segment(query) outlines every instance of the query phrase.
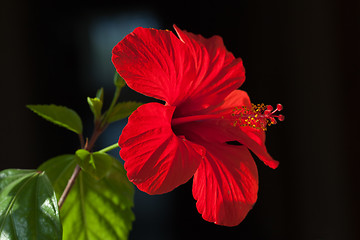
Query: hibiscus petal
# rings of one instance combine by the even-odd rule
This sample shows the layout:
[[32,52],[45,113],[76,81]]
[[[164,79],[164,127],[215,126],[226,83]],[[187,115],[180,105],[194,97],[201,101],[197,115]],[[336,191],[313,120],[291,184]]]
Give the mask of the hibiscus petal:
[[251,102],[247,92],[246,92],[242,90],[234,90],[228,95],[220,105],[216,106],[214,110],[212,110],[212,113],[216,114],[223,113],[223,114],[227,113],[231,113],[232,111],[235,107],[244,106],[250,108],[252,107]]
[[[248,147],[251,151],[255,153],[259,159],[263,161],[267,166],[274,169],[278,167],[279,162],[273,159],[267,151],[265,144],[265,133],[263,130],[257,129],[250,127],[240,127],[238,126],[234,127],[231,122],[225,121],[221,121],[220,128],[223,130],[224,134],[228,136],[228,141],[236,140]],[[211,114],[230,115],[235,107],[245,106],[251,108],[251,103],[249,98],[246,92],[241,90],[236,90],[231,93],[225,98],[224,102],[211,111]]]
[[128,35],[113,48],[112,61],[117,71],[124,79],[129,87],[136,91],[148,96],[163,100],[170,105],[177,105],[186,97],[185,93],[189,85],[189,81],[192,81],[195,77],[194,65],[187,46],[170,31],[164,30],[149,29],[138,27],[132,33]]
[[205,220],[221,225],[230,226],[237,226],[245,217],[257,200],[258,182],[258,175],[257,168],[249,151],[243,146],[232,146],[225,144],[213,144],[205,144],[207,151],[206,157],[201,163],[194,176],[193,183],[193,196],[197,201],[196,205],[199,212]]
[[233,55],[226,50],[221,37],[217,36],[208,39],[181,30],[175,26],[174,27],[181,39],[177,38],[171,31],[141,28],[137,28],[116,45],[113,50],[112,60],[115,67],[118,72],[125,80],[130,88],[145,95],[165,101],[169,105],[178,106],[177,114],[183,115],[192,113],[219,103],[233,90],[238,88],[245,81],[245,71],[242,62],[240,58],[235,59]]
[[227,51],[220,36],[214,36],[210,38],[205,38],[200,35],[196,35],[179,29],[178,27],[174,25],[175,30],[180,38],[189,48],[194,59],[197,79],[191,83],[192,85],[187,94],[189,95],[186,102],[176,111],[181,115],[188,114],[192,112],[197,112],[203,108],[207,108],[222,101],[230,92],[240,87],[245,80],[245,70],[243,66],[241,58],[235,59],[232,53]]
[[119,140],[120,155],[125,162],[124,166],[127,172],[128,178],[141,190],[150,194],[160,194],[168,192],[180,185],[185,183],[191,178],[198,167],[204,153],[203,147],[187,140],[183,137],[179,137],[174,134],[171,128],[171,120],[175,107],[165,106],[158,103],[149,103],[141,106],[129,117],[128,125],[124,128]]

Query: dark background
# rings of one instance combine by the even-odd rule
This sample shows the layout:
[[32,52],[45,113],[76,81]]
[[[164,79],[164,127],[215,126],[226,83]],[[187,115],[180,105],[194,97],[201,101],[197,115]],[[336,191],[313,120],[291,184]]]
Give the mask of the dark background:
[[[269,152],[280,162],[280,167],[274,171],[255,158],[259,169],[260,188],[256,205],[240,225],[232,228],[222,227],[204,221],[197,212],[191,192],[191,181],[168,194],[157,196],[150,196],[136,191],[135,206],[136,219],[130,239],[137,239],[360,239],[359,202],[359,174],[358,139],[359,117],[358,97],[360,74],[360,1],[322,1],[311,0],[293,1],[250,1],[209,1],[201,4],[194,1],[163,2],[109,1],[79,4],[74,1],[9,1],[0,3],[0,90],[1,94],[0,123],[1,168],[34,168],[51,157],[65,153],[73,153],[79,145],[76,135],[42,120],[25,108],[26,104],[55,104],[67,106],[79,112],[85,122],[86,134],[90,134],[92,119],[86,101],[86,96],[94,96],[97,89],[104,85],[106,100],[110,101],[113,93],[112,80],[111,48],[126,34],[138,26],[172,29],[173,22],[183,29],[209,37],[216,34],[223,37],[226,47],[237,57],[243,57],[247,79],[242,89],[247,91],[254,103],[274,104],[281,102],[285,108],[286,121],[269,129],[267,133],[267,144]],[[116,142],[122,126],[118,124],[111,127],[108,135],[101,138],[97,147],[102,147]],[[147,100],[126,88],[123,98]]]

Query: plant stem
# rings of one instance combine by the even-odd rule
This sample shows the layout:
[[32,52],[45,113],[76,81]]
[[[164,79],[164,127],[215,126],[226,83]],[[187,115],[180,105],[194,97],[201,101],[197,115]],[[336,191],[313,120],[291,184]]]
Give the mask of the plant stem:
[[107,111],[101,125],[102,127],[106,124],[107,124],[108,119],[110,115],[111,114],[114,107],[117,102],[120,95],[121,89],[122,88],[117,86],[115,91],[114,96],[108,110]]
[[[75,182],[75,181],[79,174],[82,168],[78,165],[76,165],[72,175],[68,181],[68,182],[58,202],[59,211],[60,210],[68,195]],[[89,142],[84,143],[84,141],[83,137],[79,135],[80,141],[82,148],[87,150],[90,151],[95,143],[97,139],[106,128],[107,126],[106,124],[104,127],[100,127],[101,123],[102,122],[95,124],[93,135],[91,137]]]
[[[88,151],[91,151],[97,139],[103,132],[107,127],[108,125],[108,119],[118,99],[120,94],[121,89],[122,88],[117,86],[114,95],[113,99],[109,108],[103,119],[95,122],[94,130],[92,135],[89,141],[84,142],[84,138],[83,135],[79,135],[80,144],[82,149],[84,149]],[[60,210],[70,191],[74,184],[76,179],[81,171],[81,167],[77,164],[72,175],[68,181],[67,185],[64,190],[58,202],[59,211]],[[117,143],[98,151],[104,153],[118,147]]]
[[97,152],[101,153],[105,153],[114,149],[118,148],[119,147],[118,143],[116,143],[114,144],[109,146]]
[[81,170],[80,166],[78,165],[77,164],[72,175],[69,180],[65,189],[60,198],[58,202],[58,206],[59,210],[60,210],[71,189],[75,182],[75,181]]
[[[84,143],[84,140],[82,136],[78,136],[80,137],[80,143],[83,149],[88,150],[86,151],[91,151],[97,139],[107,127],[108,125],[109,124],[105,124],[102,128],[101,126],[102,122],[97,122],[95,125],[93,134],[92,135],[89,142]],[[75,182],[75,181],[81,170],[81,167],[77,164],[72,175],[68,181],[67,185],[64,190],[58,202],[59,211],[60,210],[69,193]]]
[[102,122],[98,122],[100,123],[95,124],[95,127],[92,135],[87,145],[86,145],[84,149],[88,151],[91,151],[97,139],[107,127],[108,125],[106,124],[105,126],[101,127]]
[[84,138],[83,134],[79,134],[78,137],[79,135],[80,147],[83,148],[84,148],[85,142],[84,143]]

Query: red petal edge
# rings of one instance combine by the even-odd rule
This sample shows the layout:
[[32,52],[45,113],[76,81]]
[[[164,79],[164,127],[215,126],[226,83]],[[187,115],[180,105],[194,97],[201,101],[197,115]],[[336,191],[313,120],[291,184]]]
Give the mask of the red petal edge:
[[141,106],[129,117],[128,125],[124,128],[119,140],[120,156],[125,162],[124,166],[128,177],[140,190],[150,194],[160,194],[168,192],[180,185],[185,183],[192,177],[199,165],[204,153],[203,147],[187,140],[185,138],[176,136],[171,129],[171,120],[175,107],[171,107],[156,103],[149,103]]
[[257,168],[249,151],[243,146],[232,146],[225,144],[212,144],[206,146],[207,154],[205,158],[201,163],[197,171],[194,176],[193,183],[193,196],[197,201],[196,206],[199,212],[205,220],[219,225],[230,226],[235,226],[241,223],[253,206],[257,199],[258,183],[258,175]]

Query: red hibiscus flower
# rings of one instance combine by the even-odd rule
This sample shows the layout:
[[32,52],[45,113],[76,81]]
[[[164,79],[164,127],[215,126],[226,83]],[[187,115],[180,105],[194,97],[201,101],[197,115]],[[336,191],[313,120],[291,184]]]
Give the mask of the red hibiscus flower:
[[279,165],[268,153],[264,143],[266,125],[276,122],[275,117],[283,121],[283,115],[275,116],[274,112],[282,109],[280,104],[275,111],[264,105],[252,106],[248,96],[245,91],[237,90],[245,80],[245,71],[241,60],[226,50],[221,37],[215,36],[208,39],[179,29],[174,25],[178,38],[170,31],[153,29],[137,28],[114,47],[112,59],[118,73],[123,77],[130,88],[145,95],[164,101],[166,104],[146,103],[133,112],[119,139],[120,152],[129,179],[141,190],[150,194],[162,194],[170,191],[193,177],[193,195],[196,200],[197,209],[205,220],[221,225],[230,226],[238,225],[245,217],[256,201],[258,188],[258,175],[257,168],[249,150],[256,154],[265,164],[274,169]]

